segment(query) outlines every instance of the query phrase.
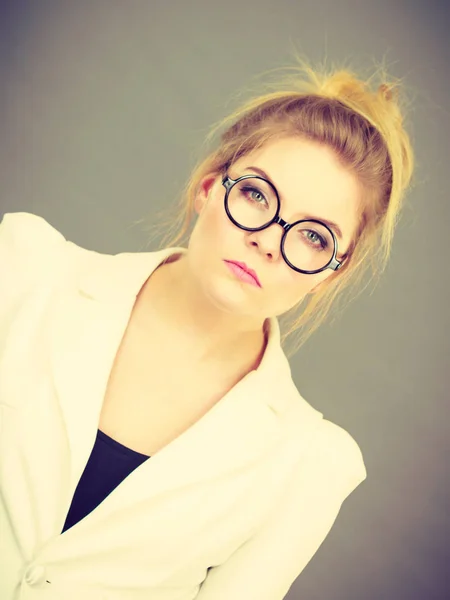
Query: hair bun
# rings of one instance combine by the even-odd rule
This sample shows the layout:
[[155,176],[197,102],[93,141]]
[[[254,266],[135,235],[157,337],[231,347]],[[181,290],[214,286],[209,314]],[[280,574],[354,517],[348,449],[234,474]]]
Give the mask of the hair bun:
[[390,101],[397,97],[397,94],[395,88],[394,90],[394,86],[386,83],[384,83],[379,86],[378,91],[378,92],[386,101]]
[[[352,72],[344,70],[339,70],[322,78],[322,82],[321,91],[327,95],[344,101],[349,100],[362,105],[366,104],[369,96],[373,94],[367,82],[357,78]],[[395,102],[398,98],[398,93],[395,83],[389,83],[385,82],[378,86],[377,93],[382,100],[389,102]]]
[[329,96],[339,99],[352,99],[357,101],[365,97],[367,90],[365,83],[363,81],[359,80],[351,73],[347,71],[342,70],[334,72],[332,75],[325,76],[322,85],[322,91]]

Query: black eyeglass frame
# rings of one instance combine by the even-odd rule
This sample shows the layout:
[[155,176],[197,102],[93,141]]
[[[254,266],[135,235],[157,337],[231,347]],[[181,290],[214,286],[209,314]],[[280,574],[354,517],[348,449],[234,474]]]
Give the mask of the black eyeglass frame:
[[[298,272],[309,274],[315,274],[323,271],[326,269],[338,270],[342,266],[342,262],[336,259],[338,248],[337,240],[333,231],[324,223],[315,219],[305,219],[296,221],[291,224],[288,223],[280,217],[281,202],[277,191],[274,185],[269,181],[258,175],[245,175],[233,180],[227,174],[222,178],[222,183],[226,190],[224,200],[224,208],[229,219],[238,227],[243,230],[250,231],[260,231],[270,226],[275,223],[281,225],[284,231],[281,241],[280,247],[283,258],[290,268]],[[296,225],[303,222],[315,222],[326,228],[330,233],[333,239],[334,245],[334,252],[329,262],[323,267],[317,270],[311,271],[302,270],[294,266],[287,258],[284,251],[284,247],[286,236],[289,230]],[[274,190],[277,201],[277,210],[275,215],[270,222],[261,227],[252,228],[246,227],[237,222],[232,216],[228,207],[228,201],[229,193],[236,183],[242,180],[249,179],[259,179],[265,182]]]

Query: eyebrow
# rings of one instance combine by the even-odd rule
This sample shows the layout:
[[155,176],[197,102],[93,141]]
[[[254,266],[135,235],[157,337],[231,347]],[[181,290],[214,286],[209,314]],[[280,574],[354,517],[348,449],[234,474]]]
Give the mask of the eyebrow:
[[[337,236],[342,240],[342,232],[339,226],[334,222],[324,218],[310,215],[305,217],[305,219],[315,219],[321,221],[327,225],[336,232]],[[274,186],[278,193],[281,199],[283,199],[281,195],[270,176],[262,169],[258,167],[254,166],[245,167],[245,170],[251,170],[256,172],[262,177],[267,180]]]

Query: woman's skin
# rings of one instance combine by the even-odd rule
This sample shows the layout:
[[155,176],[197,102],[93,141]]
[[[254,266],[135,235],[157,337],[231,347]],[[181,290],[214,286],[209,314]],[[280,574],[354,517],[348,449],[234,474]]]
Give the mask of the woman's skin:
[[[313,275],[299,273],[290,268],[283,259],[280,248],[283,228],[275,223],[263,230],[254,232],[241,230],[229,220],[224,208],[225,189],[219,176],[210,175],[203,178],[195,204],[198,217],[185,255],[157,269],[148,280],[148,289],[143,288],[143,302],[147,304],[153,319],[176,347],[195,364],[226,364],[232,357],[236,364],[261,355],[265,346],[263,324],[267,318],[285,313],[330,277],[340,274],[329,269]],[[253,166],[263,169],[277,188],[281,203],[280,216],[289,223],[302,218],[329,219],[339,225],[343,239],[338,238],[338,259],[346,252],[358,226],[361,193],[356,178],[338,162],[331,149],[308,140],[286,137],[269,143],[235,162],[227,174],[233,179],[256,172],[246,167]],[[224,259],[244,262],[257,273],[262,288],[240,281],[224,263]]]

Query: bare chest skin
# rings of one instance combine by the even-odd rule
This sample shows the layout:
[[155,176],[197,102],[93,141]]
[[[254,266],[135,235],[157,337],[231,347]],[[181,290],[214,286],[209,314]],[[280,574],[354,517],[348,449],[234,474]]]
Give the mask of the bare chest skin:
[[155,321],[153,329],[147,312],[143,318],[143,301],[139,296],[117,352],[109,378],[99,421],[99,429],[120,443],[145,455],[152,456],[180,435],[201,418],[253,367],[251,363],[240,366],[195,364],[188,351],[177,348],[176,340],[167,339]]
[[186,356],[184,365],[181,358],[163,351],[156,339],[143,345],[131,326],[124,336],[112,368],[99,421],[100,430],[124,445],[143,454],[152,456],[180,435],[203,416],[226,392],[226,385],[219,381],[212,382],[209,374],[200,368],[192,368]]

